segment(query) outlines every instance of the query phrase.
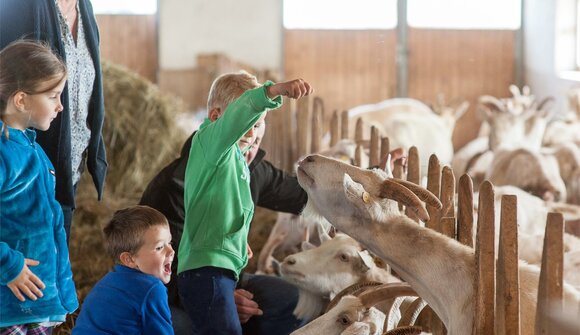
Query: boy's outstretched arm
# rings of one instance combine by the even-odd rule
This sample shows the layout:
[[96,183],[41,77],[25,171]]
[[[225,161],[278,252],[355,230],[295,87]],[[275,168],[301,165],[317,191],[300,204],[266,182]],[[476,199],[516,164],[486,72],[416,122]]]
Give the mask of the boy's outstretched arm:
[[289,81],[275,84],[266,88],[266,93],[271,100],[278,96],[286,96],[290,98],[297,99],[308,95],[313,93],[314,91],[310,84],[302,79],[297,79]]

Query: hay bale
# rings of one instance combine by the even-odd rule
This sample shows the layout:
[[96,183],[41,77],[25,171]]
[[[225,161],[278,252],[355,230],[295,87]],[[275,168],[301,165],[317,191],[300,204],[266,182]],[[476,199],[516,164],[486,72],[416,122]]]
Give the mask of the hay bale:
[[126,196],[130,194],[136,194],[140,195],[151,178],[163,167],[176,157],[187,136],[175,123],[176,117],[186,109],[180,99],[161,93],[157,86],[136,74],[120,66],[103,62],[103,72],[106,116],[103,134],[107,150],[107,156],[109,164],[106,187],[114,196]]

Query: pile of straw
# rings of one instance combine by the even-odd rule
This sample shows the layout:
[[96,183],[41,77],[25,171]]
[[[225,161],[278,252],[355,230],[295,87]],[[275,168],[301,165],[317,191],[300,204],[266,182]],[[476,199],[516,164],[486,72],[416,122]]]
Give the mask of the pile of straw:
[[115,196],[140,195],[149,181],[160,169],[177,156],[180,149],[188,134],[184,134],[175,124],[175,120],[178,114],[184,110],[184,106],[180,99],[161,94],[157,87],[138,75],[119,66],[103,63],[103,70],[106,117],[104,128],[104,137],[107,148],[107,155],[110,166],[107,178],[107,189]]

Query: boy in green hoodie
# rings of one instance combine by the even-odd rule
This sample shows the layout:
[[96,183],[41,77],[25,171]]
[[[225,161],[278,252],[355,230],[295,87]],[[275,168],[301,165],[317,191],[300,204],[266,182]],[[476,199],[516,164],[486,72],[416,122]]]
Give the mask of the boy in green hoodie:
[[256,134],[254,130],[260,128],[268,111],[282,106],[282,96],[297,99],[312,93],[310,85],[301,79],[275,84],[267,82],[261,87],[255,77],[245,72],[224,74],[215,80],[211,87],[208,99],[208,117],[193,138],[185,175],[184,197],[185,211],[185,225],[178,252],[180,261],[178,265],[178,287],[181,300],[193,324],[193,334],[242,334],[233,294],[241,270],[246,266],[248,259],[247,236],[254,209],[249,186],[249,173],[244,154],[254,142]]

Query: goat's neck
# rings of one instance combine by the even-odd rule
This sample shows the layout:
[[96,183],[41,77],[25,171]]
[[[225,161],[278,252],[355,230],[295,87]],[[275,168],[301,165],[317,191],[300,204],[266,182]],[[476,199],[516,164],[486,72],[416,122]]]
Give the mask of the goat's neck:
[[[339,227],[373,252],[385,260],[400,277],[411,285],[421,297],[423,297],[440,317],[451,335],[472,328],[475,268],[474,252],[470,249],[453,240],[431,230],[420,226],[406,217],[400,216],[394,216],[382,222],[361,222],[353,224],[352,218]],[[348,230],[343,228],[352,228]]]
[[323,312],[328,300],[320,296],[309,291],[303,289],[299,289],[299,295],[297,303],[293,313],[297,318],[303,320],[308,321],[312,320],[316,318]]
[[541,148],[543,139],[547,124],[546,120],[542,119],[535,119],[532,123],[527,130],[524,143],[525,143],[527,147],[533,150],[538,150]]

